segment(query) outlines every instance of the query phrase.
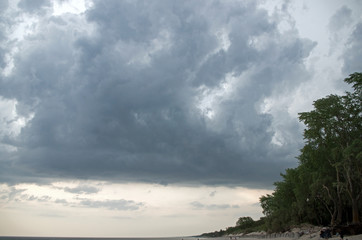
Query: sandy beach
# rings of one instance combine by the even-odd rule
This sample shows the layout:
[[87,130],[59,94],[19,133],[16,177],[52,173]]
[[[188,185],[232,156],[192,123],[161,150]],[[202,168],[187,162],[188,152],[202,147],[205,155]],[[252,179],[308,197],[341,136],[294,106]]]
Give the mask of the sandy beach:
[[[230,240],[230,237],[231,237],[232,240],[251,240],[264,239],[285,240],[293,240],[291,239],[300,240],[322,240],[324,239],[319,236],[319,230],[317,231],[318,228],[316,228],[311,231],[308,232],[310,233],[306,233],[299,237],[291,235],[292,236],[286,237],[288,236],[280,237],[269,237],[265,238],[259,235],[260,233],[253,233],[252,232],[250,236],[242,236],[238,235],[216,238],[214,239],[225,240]],[[357,235],[345,236],[344,235],[344,240],[362,240],[362,234]],[[329,240],[338,240],[342,239],[338,236],[334,236],[328,239]]]
[[[311,237],[309,236],[302,236],[298,238],[276,238],[274,239],[281,240],[288,240],[292,239],[305,240],[321,240],[323,239],[318,236]],[[362,235],[356,235],[352,236],[346,236],[345,235],[344,240],[362,240]],[[329,238],[329,240],[340,240],[340,237],[331,237],[333,238]],[[251,238],[248,238],[248,240],[250,239],[251,240]]]
[[[324,240],[320,237],[320,233],[323,227],[306,224],[305,226],[296,227],[287,232],[281,233],[276,233],[268,234],[268,236],[266,232],[253,232],[246,235],[230,235],[224,238],[230,240],[240,240],[265,239],[286,240],[290,240],[294,239],[303,240]],[[362,240],[362,234],[357,235],[345,235],[343,240]],[[329,240],[338,240],[342,239],[337,235],[332,236]]]
[[[297,239],[306,240],[321,240],[323,239],[318,236],[311,237],[307,235],[304,236],[302,236],[299,238]],[[346,236],[345,235],[344,240],[362,240],[362,233],[361,235]],[[328,239],[330,240],[340,240],[340,237],[336,236],[338,237],[334,237]],[[287,238],[277,238],[281,240],[285,239],[289,239]]]
[[[286,237],[267,238],[246,237],[241,237],[236,239],[239,240],[252,240],[265,239],[284,240],[290,240],[294,239],[299,240],[323,240],[323,238],[320,238],[319,235],[315,235],[313,234],[312,236],[308,235],[305,235],[298,238]],[[344,240],[362,240],[362,234],[359,235],[347,236],[344,237]],[[340,240],[340,237],[336,236],[334,237],[328,239],[330,240]],[[230,237],[225,237],[223,238],[214,238],[217,239],[224,240],[228,240],[229,238]]]
[[[307,235],[305,235],[298,238],[285,237],[269,238],[254,238],[250,237],[249,239],[248,237],[236,238],[239,240],[250,240],[265,239],[284,240],[298,239],[299,240],[323,240],[323,238],[320,238],[319,235],[311,235],[313,236]],[[359,235],[347,236],[344,237],[344,240],[362,240],[362,234]],[[336,236],[334,237],[328,239],[330,240],[340,240],[340,237]],[[227,239],[229,238],[224,238]]]

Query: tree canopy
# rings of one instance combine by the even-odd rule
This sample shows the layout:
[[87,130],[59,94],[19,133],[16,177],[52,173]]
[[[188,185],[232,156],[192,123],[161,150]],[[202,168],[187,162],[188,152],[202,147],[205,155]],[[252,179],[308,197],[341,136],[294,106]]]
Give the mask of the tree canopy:
[[353,92],[347,92],[342,96],[332,94],[324,98],[316,100],[313,104],[313,111],[300,113],[299,118],[305,125],[304,135],[305,143],[298,156],[299,166],[294,169],[287,169],[285,174],[282,174],[283,180],[275,183],[275,190],[271,195],[261,196],[260,202],[266,217],[266,226],[273,231],[285,230],[292,224],[309,223],[321,225],[359,224],[362,207],[361,200],[362,180],[362,73],[353,73],[344,81],[352,86]]

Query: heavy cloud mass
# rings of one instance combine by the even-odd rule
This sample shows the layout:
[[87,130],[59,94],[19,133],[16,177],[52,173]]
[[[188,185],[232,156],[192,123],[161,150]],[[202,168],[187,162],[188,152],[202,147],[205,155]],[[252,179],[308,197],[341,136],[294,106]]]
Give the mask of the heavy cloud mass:
[[[296,91],[298,87],[311,78],[311,72],[304,64],[318,43],[301,37],[293,24],[284,29],[282,24],[283,18],[270,14],[255,1],[159,1],[94,1],[91,7],[81,14],[52,15],[48,1],[37,1],[35,6],[21,0],[16,8],[8,8],[0,19],[2,25],[15,15],[12,26],[1,31],[0,40],[6,48],[0,48],[2,74],[0,81],[0,106],[4,109],[0,124],[0,182],[40,181],[53,178],[62,179],[90,179],[160,183],[201,184],[239,184],[256,187],[270,187],[284,169],[296,165],[295,159],[302,144],[302,127],[287,105],[281,110],[270,110],[271,103]],[[344,66],[347,71],[358,70],[356,64],[361,55],[351,49],[359,47],[360,23],[351,36],[349,54]],[[29,26],[20,23],[23,18],[29,18]],[[14,29],[23,29],[23,33],[14,32]]]

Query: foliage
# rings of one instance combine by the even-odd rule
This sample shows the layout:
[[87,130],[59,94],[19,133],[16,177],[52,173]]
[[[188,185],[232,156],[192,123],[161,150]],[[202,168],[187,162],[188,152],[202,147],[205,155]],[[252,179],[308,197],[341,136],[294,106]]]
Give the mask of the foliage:
[[220,237],[225,235],[226,234],[246,234],[252,232],[263,231],[267,230],[265,228],[265,218],[260,218],[259,220],[255,221],[250,217],[240,217],[236,223],[236,226],[232,227],[228,227],[226,230],[222,230],[209,233],[205,233],[200,236],[203,237]]
[[344,81],[352,86],[353,92],[346,92],[344,96],[330,95],[314,102],[312,111],[300,113],[299,118],[306,126],[304,133],[305,144],[298,157],[299,167],[292,169],[286,169],[285,174],[281,174],[282,181],[274,183],[275,189],[273,193],[260,197],[260,203],[265,216],[256,222],[250,217],[240,217],[235,226],[213,233],[203,234],[202,236],[216,237],[231,234],[248,233],[258,231],[280,232],[287,231],[292,226],[308,223],[315,225],[327,225],[334,226],[352,223],[354,227],[360,227],[360,217],[362,213],[362,95],[362,73],[353,73]]
[[254,220],[250,217],[240,217],[236,223],[236,226],[238,226],[242,228],[246,228],[250,227],[254,224]]
[[287,169],[285,174],[282,174],[283,180],[275,183],[275,190],[271,195],[261,196],[260,202],[266,217],[265,222],[266,227],[272,231],[286,231],[289,226],[294,224],[309,223],[321,225],[335,225],[348,223],[359,224],[362,207],[361,201],[362,195],[362,79],[362,73],[353,73],[344,81],[352,85],[354,92],[346,92],[344,96],[330,95],[314,102],[312,111],[300,113],[299,118],[306,126],[304,133],[305,145],[301,150],[299,157],[299,166],[294,169]]
[[265,223],[264,218],[258,219],[260,220],[255,221],[250,217],[240,217],[236,223],[236,226],[234,227],[230,227],[226,229],[226,233],[229,234],[239,234],[241,233],[246,234],[252,232],[261,231],[265,230]]
[[199,236],[202,237],[213,237],[211,238],[221,237],[225,235],[226,233],[226,231],[224,230],[219,230],[221,231],[217,231],[208,233],[204,233],[201,235]]

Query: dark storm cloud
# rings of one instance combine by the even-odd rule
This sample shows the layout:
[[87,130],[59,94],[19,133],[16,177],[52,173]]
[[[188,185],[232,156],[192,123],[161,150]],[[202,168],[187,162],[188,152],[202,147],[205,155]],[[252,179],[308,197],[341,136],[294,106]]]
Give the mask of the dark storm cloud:
[[[164,183],[228,184],[242,184],[255,187],[270,187],[284,169],[295,165],[295,157],[302,141],[296,120],[288,120],[289,135],[281,147],[272,143],[273,134],[272,122],[278,120],[259,110],[263,100],[278,91],[289,92],[309,77],[303,62],[316,44],[308,40],[299,38],[295,31],[280,32],[275,21],[269,18],[267,13],[257,7],[255,2],[232,2],[206,1],[202,4],[194,1],[95,1],[93,7],[86,12],[86,22],[81,16],[69,15],[40,19],[38,32],[19,44],[20,51],[15,55],[13,74],[1,78],[0,95],[7,99],[16,99],[18,114],[25,117],[34,116],[17,137],[3,137],[1,142],[17,147],[17,151],[0,153],[7,158],[1,159],[2,173],[1,181],[37,181],[41,179],[62,178],[101,179],[113,181],[134,181]],[[232,84],[232,93],[226,97],[214,97],[213,107],[216,114],[210,119],[200,110],[199,101],[203,96],[219,90],[227,81],[229,75],[238,80]],[[84,205],[102,205],[101,203],[84,201]]]

